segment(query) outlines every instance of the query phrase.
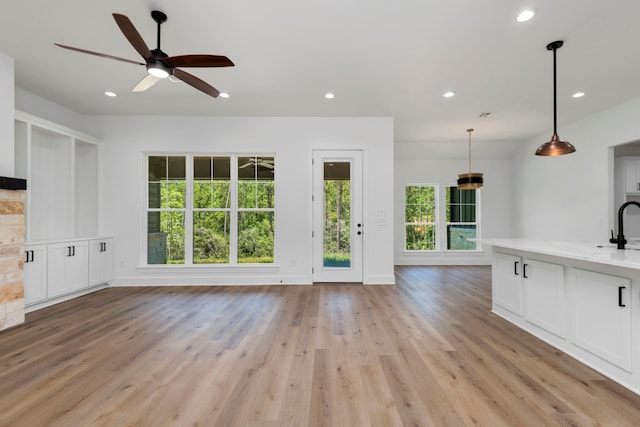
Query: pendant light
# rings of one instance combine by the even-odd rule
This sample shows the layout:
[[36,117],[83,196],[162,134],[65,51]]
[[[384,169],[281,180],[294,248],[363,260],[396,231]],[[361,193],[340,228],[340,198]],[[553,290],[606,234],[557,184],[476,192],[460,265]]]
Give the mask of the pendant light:
[[538,147],[535,153],[536,155],[545,156],[557,156],[572,153],[576,151],[575,147],[570,142],[561,140],[557,133],[557,104],[556,81],[556,50],[563,46],[563,41],[554,41],[546,46],[547,50],[553,50],[553,87],[554,117],[553,115],[554,123],[554,131],[550,141],[547,142]]
[[469,173],[458,174],[457,187],[460,189],[477,189],[483,187],[483,173],[471,173],[471,132],[475,131],[472,128],[467,130],[469,137],[468,136],[468,143]]

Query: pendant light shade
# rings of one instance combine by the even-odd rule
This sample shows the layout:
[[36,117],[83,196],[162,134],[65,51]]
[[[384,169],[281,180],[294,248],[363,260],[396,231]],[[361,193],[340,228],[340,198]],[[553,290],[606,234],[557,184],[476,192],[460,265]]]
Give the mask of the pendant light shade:
[[471,173],[471,133],[475,129],[467,129],[468,135],[468,147],[469,169],[469,173],[458,174],[457,187],[460,189],[477,189],[483,187],[483,173]]
[[557,156],[572,153],[576,151],[575,147],[570,142],[561,140],[557,133],[557,100],[556,77],[556,50],[563,46],[563,41],[555,41],[548,44],[546,48],[553,51],[553,120],[553,124],[554,128],[551,140],[538,147],[535,153],[536,155],[545,156]]

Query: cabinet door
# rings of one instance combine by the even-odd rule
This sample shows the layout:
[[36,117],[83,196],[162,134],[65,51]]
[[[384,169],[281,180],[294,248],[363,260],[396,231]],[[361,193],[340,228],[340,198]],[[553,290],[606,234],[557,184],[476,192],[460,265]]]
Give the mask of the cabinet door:
[[522,259],[517,256],[495,252],[493,260],[492,277],[493,277],[492,290],[493,304],[510,311],[520,316],[522,315],[522,302],[521,277]]
[[631,331],[631,284],[629,279],[577,269],[571,269],[570,282],[572,317],[572,341],[577,345],[599,357],[630,372],[632,368],[631,349],[632,336]]
[[79,242],[69,242],[72,249],[71,256],[67,257],[67,267],[66,276],[69,288],[72,291],[82,289],[88,287],[88,241],[83,241]]
[[29,245],[25,246],[24,279],[25,305],[27,305],[47,299],[47,245]]
[[72,241],[70,242],[48,245],[48,298],[63,295],[84,288],[88,287],[88,243],[85,241],[78,242]]
[[634,159],[624,159],[624,165],[625,193],[630,194],[636,194],[640,193],[640,160]]
[[525,313],[525,319],[529,322],[563,338],[565,337],[565,279],[564,266],[525,258],[523,266]]
[[66,279],[67,259],[70,255],[71,251],[69,243],[48,244],[48,269],[47,292],[47,297],[50,298],[58,296],[70,292],[70,288]]
[[90,247],[89,272],[89,285],[92,286],[105,283],[112,279],[113,275],[113,239],[101,239],[99,240],[93,240],[89,242]]

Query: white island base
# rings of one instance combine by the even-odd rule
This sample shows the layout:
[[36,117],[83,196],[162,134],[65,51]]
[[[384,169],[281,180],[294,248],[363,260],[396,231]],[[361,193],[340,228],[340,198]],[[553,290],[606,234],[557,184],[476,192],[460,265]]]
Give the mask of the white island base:
[[548,242],[514,239],[497,239],[483,242],[492,246],[492,311],[496,314],[582,362],[636,393],[640,395],[640,249],[618,250],[612,245],[564,242]]

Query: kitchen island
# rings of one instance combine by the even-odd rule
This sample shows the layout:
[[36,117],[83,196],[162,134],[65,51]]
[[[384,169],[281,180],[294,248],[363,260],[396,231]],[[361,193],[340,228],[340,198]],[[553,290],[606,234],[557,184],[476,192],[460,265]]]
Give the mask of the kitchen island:
[[492,247],[492,311],[505,319],[582,362],[638,394],[640,390],[640,249],[632,246],[620,251],[613,244],[541,241],[522,239],[491,239],[482,242]]

